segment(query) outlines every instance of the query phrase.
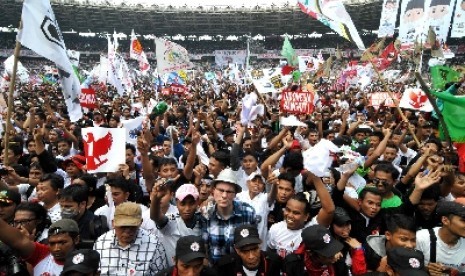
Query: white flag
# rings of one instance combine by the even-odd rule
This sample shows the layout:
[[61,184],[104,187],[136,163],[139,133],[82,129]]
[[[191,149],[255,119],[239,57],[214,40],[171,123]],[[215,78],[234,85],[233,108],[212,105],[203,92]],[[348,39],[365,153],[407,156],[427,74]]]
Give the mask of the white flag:
[[67,50],[67,54],[73,66],[78,67],[79,67],[80,56],[80,52],[79,51],[71,50]]
[[138,40],[134,32],[134,30],[133,29],[131,35],[130,54],[130,58],[137,60],[139,64],[139,68],[143,73],[149,70],[150,69],[150,65],[148,61],[147,57],[143,49],[141,44]]
[[416,110],[426,112],[432,112],[433,108],[425,93],[419,88],[409,88],[404,90],[404,92],[399,104],[399,107],[403,108]]
[[142,124],[144,120],[144,116],[141,116],[136,118],[128,120],[122,120],[122,125],[125,130],[125,134],[127,142],[132,144],[135,145],[137,141],[137,137],[142,131]]
[[156,53],[158,73],[162,75],[168,73],[190,68],[191,64],[189,58],[187,50],[181,46],[177,44],[170,41],[159,38],[155,38]]
[[[29,80],[29,74],[28,70],[24,67],[20,61],[18,60],[17,64],[17,68],[16,75],[20,83],[27,83]],[[14,60],[14,55],[12,55],[4,61],[4,65],[6,72],[8,76],[12,76],[13,72]]]
[[[120,78],[119,79],[119,75],[116,64],[116,47],[114,43],[112,43],[110,37],[107,37],[108,43],[108,51],[107,82],[114,86],[116,88],[119,95],[122,96],[125,91],[124,90],[122,82]],[[102,56],[101,58],[101,64],[102,62]]]
[[25,0],[23,4],[22,15],[22,21],[23,27],[18,35],[18,39],[22,45],[32,50],[38,54],[54,62],[59,69],[62,78],[63,94],[71,121],[75,122],[82,117],[82,111],[80,107],[79,99],[80,89],[75,89],[77,80],[77,86],[79,86],[79,81],[73,72],[72,65],[68,56],[63,38],[50,3],[48,0]]
[[125,147],[126,141],[125,130],[121,128],[112,128],[91,127],[87,128],[83,128],[82,133],[84,145],[84,149],[86,158],[86,168],[89,173],[106,172],[113,172],[117,171],[119,165],[125,163]]

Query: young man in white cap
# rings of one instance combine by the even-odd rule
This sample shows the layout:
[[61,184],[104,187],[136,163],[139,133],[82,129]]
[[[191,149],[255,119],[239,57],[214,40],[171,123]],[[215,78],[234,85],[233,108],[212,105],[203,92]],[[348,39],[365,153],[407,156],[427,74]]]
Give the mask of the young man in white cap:
[[156,236],[152,235],[140,228],[142,220],[142,212],[139,204],[131,202],[125,202],[116,206],[114,215],[113,224],[114,229],[99,237],[95,243],[94,248],[101,256],[100,270],[103,275],[152,275],[159,272],[167,267],[167,263],[165,251],[163,245]]
[[256,225],[258,222],[254,208],[249,204],[239,201],[234,200],[236,194],[240,192],[241,188],[237,183],[234,170],[227,168],[220,172],[218,176],[213,182],[214,189],[213,194],[215,205],[208,214],[207,222],[202,231],[203,238],[209,249],[209,258],[211,263],[214,264],[223,256],[234,252],[233,242],[234,238],[234,229],[239,226],[245,224],[249,224]]
[[156,193],[151,204],[151,218],[155,221],[156,225],[159,230],[160,236],[164,242],[164,244],[169,266],[174,265],[174,260],[176,243],[181,236],[191,235],[200,236],[201,234],[202,224],[204,224],[205,220],[197,210],[199,203],[199,192],[195,185],[191,184],[183,184],[177,189],[175,195],[177,208],[179,212],[176,214],[172,214],[164,215],[160,207],[160,201],[169,191],[169,187],[161,180],[155,184]]

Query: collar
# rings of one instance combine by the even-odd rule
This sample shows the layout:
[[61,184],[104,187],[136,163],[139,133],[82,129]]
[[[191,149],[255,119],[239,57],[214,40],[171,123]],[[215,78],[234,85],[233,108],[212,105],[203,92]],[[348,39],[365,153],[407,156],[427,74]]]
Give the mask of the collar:
[[361,212],[360,211],[360,215],[365,219],[366,223],[365,227],[366,225],[366,228],[369,224],[370,220],[370,218],[366,216]]

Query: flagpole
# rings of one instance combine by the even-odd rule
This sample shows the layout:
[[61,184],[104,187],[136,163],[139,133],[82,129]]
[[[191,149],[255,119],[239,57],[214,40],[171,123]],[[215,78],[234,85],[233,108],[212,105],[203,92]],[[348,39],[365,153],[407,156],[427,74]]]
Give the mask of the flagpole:
[[415,75],[415,76],[420,85],[423,92],[425,93],[433,108],[433,109],[437,115],[440,123],[441,123],[444,135],[446,140],[449,145],[450,151],[453,152],[453,146],[451,138],[446,124],[443,116],[437,105],[435,100],[432,96],[429,90],[429,88],[421,76],[421,74],[417,71],[416,70]]
[[[407,122],[409,121],[399,106],[398,99],[394,97],[394,96],[387,85],[386,81],[384,79],[375,65],[372,60],[373,56],[370,52],[368,52],[369,56],[369,60],[373,68],[377,74],[379,79],[383,85],[384,88],[395,104],[397,110],[403,121]],[[418,147],[419,149],[420,147],[420,142],[414,132],[412,128],[408,127],[409,130],[414,140]]]
[[[15,49],[14,51],[13,70],[9,86],[7,110],[6,126],[4,143],[5,147],[5,151],[3,163],[4,167],[9,165],[9,153],[8,155],[10,140],[10,131],[12,127],[11,119],[12,115],[13,105],[13,95],[15,87],[17,68],[18,61],[18,57],[20,54],[21,45],[18,39],[16,39]],[[20,21],[19,25],[18,32],[22,29],[22,22]]]

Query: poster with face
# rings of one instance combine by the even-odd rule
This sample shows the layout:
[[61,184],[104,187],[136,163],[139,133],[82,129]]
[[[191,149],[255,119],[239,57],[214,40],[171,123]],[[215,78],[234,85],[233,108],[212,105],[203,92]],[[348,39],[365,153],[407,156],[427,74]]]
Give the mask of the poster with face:
[[464,37],[465,35],[465,0],[457,0],[455,9],[455,13],[453,21],[451,33],[451,37],[454,38]]
[[431,0],[428,13],[428,18],[429,26],[433,27],[433,29],[436,33],[437,39],[441,44],[446,42],[449,28],[452,15],[453,9],[455,2],[455,0]]
[[397,17],[397,15],[399,4],[399,0],[384,0],[383,5],[383,7],[381,15],[378,37],[392,37],[394,34],[395,25]]
[[428,24],[425,24],[426,20],[428,17],[429,3],[430,5],[431,0],[409,0],[405,1],[402,1],[399,32],[399,37],[402,44],[402,48],[408,48],[412,46],[416,40],[421,41],[426,41],[426,36],[428,28]]

